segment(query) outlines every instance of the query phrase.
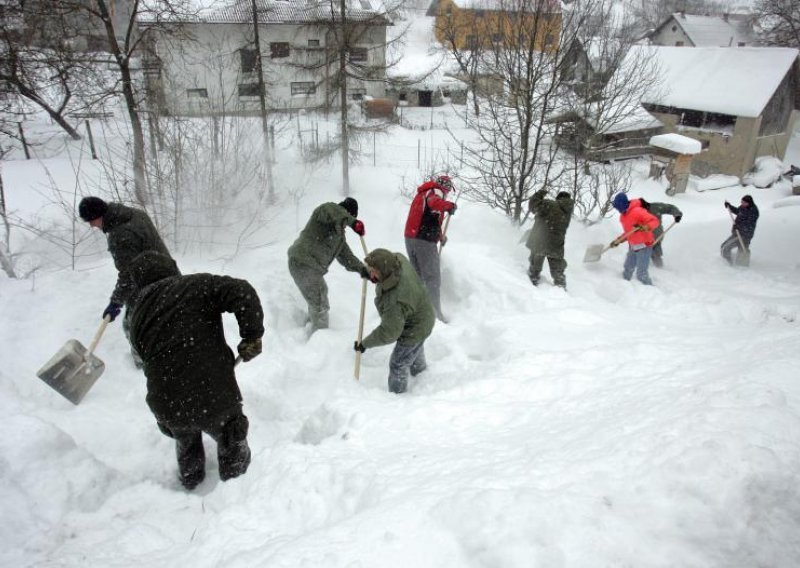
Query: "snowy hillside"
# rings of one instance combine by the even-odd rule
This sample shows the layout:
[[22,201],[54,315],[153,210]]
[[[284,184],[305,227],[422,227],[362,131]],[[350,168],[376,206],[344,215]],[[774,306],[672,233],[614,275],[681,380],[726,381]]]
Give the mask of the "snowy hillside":
[[[238,369],[254,462],[245,477],[219,483],[213,442],[207,439],[208,477],[192,494],[178,483],[172,442],[160,434],[144,402],[144,376],[133,367],[119,323],[112,324],[97,351],[108,368],[80,406],[73,406],[35,377],[36,370],[70,337],[89,343],[116,276],[105,252],[78,260],[77,270],[47,271],[27,280],[1,280],[0,405],[7,431],[0,441],[0,566],[448,567],[794,567],[800,564],[798,474],[800,470],[800,386],[796,380],[800,353],[800,211],[785,184],[767,190],[739,186],[666,198],[663,184],[643,179],[648,164],[641,161],[633,194],[678,205],[685,217],[665,241],[665,270],[652,269],[654,288],[621,279],[623,250],[615,248],[594,265],[580,262],[587,244],[609,241],[621,231],[615,216],[589,229],[574,221],[567,236],[567,294],[546,282],[534,289],[526,279],[527,249],[518,243],[522,231],[488,208],[463,201],[450,227],[450,242],[443,252],[444,308],[452,322],[437,326],[427,344],[429,370],[412,381],[409,393],[399,396],[386,392],[389,347],[367,351],[359,383],[351,378],[361,281],[334,264],[330,272],[331,328],[305,338],[302,301],[287,271],[286,251],[312,209],[322,201],[340,200],[336,164],[314,175],[297,208],[282,194],[271,221],[233,258],[229,247],[176,257],[184,272],[206,271],[246,278],[256,287],[264,304],[267,330],[263,355]],[[418,184],[417,149],[445,147],[445,131],[395,129],[377,145],[376,166],[366,161],[351,174],[369,246],[404,251],[402,233],[408,202],[399,190]],[[2,165],[10,208],[36,210],[46,168],[66,193],[74,189],[72,171],[60,153],[39,161],[11,160]],[[750,192],[761,209],[750,269],[730,268],[717,250],[731,229],[722,201],[735,201]],[[457,121],[449,110],[417,109],[419,123]],[[226,321],[230,345],[238,341],[235,319]],[[370,290],[367,331],[377,323]],[[792,160],[800,164],[800,139],[794,138]],[[91,241],[101,249],[104,238],[95,232]],[[296,179],[307,175],[297,162]]]

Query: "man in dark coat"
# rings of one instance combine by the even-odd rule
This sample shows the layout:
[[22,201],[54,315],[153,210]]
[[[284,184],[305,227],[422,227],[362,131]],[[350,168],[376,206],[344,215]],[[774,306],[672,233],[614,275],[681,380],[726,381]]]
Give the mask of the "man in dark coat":
[[202,273],[181,276],[174,261],[167,256],[151,251],[138,256],[130,265],[131,278],[140,290],[132,304],[130,320],[131,340],[143,359],[147,386],[147,403],[163,433],[175,439],[180,481],[188,490],[195,487],[205,478],[205,457],[201,432],[208,433],[217,443],[219,474],[223,481],[245,473],[250,463],[250,450],[247,442],[248,420],[242,411],[242,398],[234,372],[234,356],[225,339],[222,318],[222,312],[234,313],[242,339],[237,350],[245,362],[261,353],[261,338],[264,332],[262,308],[256,290],[245,280]]
[[655,243],[652,252],[651,260],[654,265],[659,268],[663,267],[663,258],[662,237],[664,230],[662,220],[663,215],[671,215],[676,223],[680,222],[682,218],[682,211],[677,207],[671,204],[659,202],[648,202],[640,198],[643,207],[658,219],[659,225],[653,232]]
[[426,288],[408,260],[401,254],[378,248],[369,253],[365,259],[372,281],[377,283],[375,305],[381,317],[381,324],[360,342],[355,341],[354,350],[364,353],[367,349],[396,342],[390,360],[389,391],[398,394],[406,391],[409,374],[416,376],[427,368],[423,344],[432,331],[435,321],[435,311]]
[[[79,204],[79,216],[92,227],[101,229],[107,236],[108,249],[111,254],[118,272],[118,277],[108,305],[102,313],[103,318],[108,316],[113,323],[123,307],[127,305],[135,294],[136,290],[129,273],[129,267],[133,259],[143,252],[154,251],[169,256],[169,252],[152,221],[144,210],[132,208],[115,202],[108,203],[97,197],[84,197]],[[129,336],[129,325],[127,311],[123,321],[123,331]],[[133,349],[132,354],[137,366],[141,366],[140,358]]]
[[345,227],[350,227],[361,237],[365,232],[363,223],[356,218],[358,213],[358,204],[356,200],[349,197],[339,203],[325,203],[317,207],[297,239],[288,250],[288,268],[293,279],[307,303],[309,317],[313,331],[327,328],[329,324],[329,310],[328,291],[324,276],[335,258],[346,270],[357,273],[363,278],[368,278],[368,272],[363,263],[353,254],[346,241]]
[[547,190],[543,189],[536,192],[529,200],[529,211],[535,215],[534,224],[527,241],[526,245],[531,251],[529,259],[529,277],[534,286],[538,285],[545,258],[548,260],[549,268],[554,285],[566,288],[565,270],[567,265],[564,255],[565,234],[569,226],[574,208],[574,201],[568,192],[559,192],[555,200],[546,198]]
[[749,246],[754,234],[759,216],[759,211],[750,195],[744,195],[741,200],[739,207],[734,206],[727,201],[723,202],[727,210],[735,216],[731,235],[721,245],[721,254],[726,261],[732,265],[732,249],[737,248],[736,264],[743,266],[749,266],[750,252]]

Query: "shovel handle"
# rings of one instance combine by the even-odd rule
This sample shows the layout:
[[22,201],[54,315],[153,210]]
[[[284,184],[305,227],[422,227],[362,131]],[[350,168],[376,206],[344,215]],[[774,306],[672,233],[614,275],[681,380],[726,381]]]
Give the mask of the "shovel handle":
[[[367,288],[367,280],[362,277],[362,289],[360,309],[360,316],[357,337],[357,341],[360,343],[363,338],[363,334],[365,315],[365,308]],[[356,351],[354,367],[354,378],[358,381],[360,378],[360,368],[362,352]]]
[[734,231],[738,239],[741,249],[742,250],[747,251],[749,250],[745,245],[740,233],[738,229],[735,228],[735,224],[736,218],[733,213],[729,208],[728,211],[734,224]]
[[85,355],[85,359],[89,359],[99,342],[108,324],[111,320],[111,315],[106,315],[103,319],[90,344]]
[[654,246],[660,242],[664,237],[667,232],[674,227],[677,223],[676,221],[673,221],[655,240],[652,246]]

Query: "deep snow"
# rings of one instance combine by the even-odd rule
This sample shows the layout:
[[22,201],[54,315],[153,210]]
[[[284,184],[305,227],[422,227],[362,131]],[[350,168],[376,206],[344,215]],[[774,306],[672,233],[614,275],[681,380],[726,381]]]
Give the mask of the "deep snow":
[[[305,339],[302,301],[289,276],[284,255],[313,207],[326,200],[340,201],[337,164],[310,176],[298,163],[295,178],[311,180],[297,208],[283,195],[269,223],[231,260],[229,247],[175,256],[184,272],[208,271],[246,278],[257,288],[265,308],[264,354],[237,370],[251,426],[252,466],[243,478],[219,483],[213,442],[207,439],[208,477],[193,494],[179,488],[172,442],[160,434],[144,402],[144,377],[131,363],[120,325],[113,323],[96,352],[108,368],[81,405],[74,407],[35,377],[36,371],[69,337],[89,342],[116,277],[112,262],[105,251],[79,259],[77,270],[44,271],[27,280],[0,279],[0,412],[5,418],[5,435],[0,438],[0,566],[453,567],[796,567],[800,562],[798,475],[800,468],[800,388],[796,377],[800,353],[800,207],[792,207],[787,183],[768,189],[736,186],[666,197],[663,183],[644,179],[648,163],[641,161],[633,194],[678,205],[684,220],[666,236],[664,270],[652,269],[654,288],[621,280],[622,247],[608,252],[598,264],[581,263],[586,245],[609,241],[621,231],[615,216],[587,229],[574,220],[567,237],[567,294],[545,282],[534,289],[526,278],[527,250],[518,242],[522,231],[488,208],[461,200],[443,256],[443,305],[451,324],[437,326],[427,344],[429,367],[402,397],[385,392],[389,347],[366,351],[360,382],[353,381],[353,344],[358,318],[361,281],[335,264],[329,274],[332,328]],[[418,147],[444,148],[447,133],[396,128],[377,145],[378,157],[353,169],[353,195],[359,200],[368,246],[403,251],[403,229],[408,201],[400,193],[421,181],[415,160]],[[11,209],[38,212],[45,166],[67,194],[74,188],[73,166],[55,151],[42,161],[5,161],[3,173]],[[750,192],[762,209],[749,270],[728,267],[717,249],[731,229],[722,201],[735,202]],[[448,110],[405,109],[407,120],[458,122]],[[378,322],[369,288],[367,332]],[[800,139],[796,136],[787,162],[800,163]],[[229,344],[238,342],[234,318],[226,319]],[[89,243],[101,251],[104,238],[93,232]],[[360,255],[355,234],[349,244]]]

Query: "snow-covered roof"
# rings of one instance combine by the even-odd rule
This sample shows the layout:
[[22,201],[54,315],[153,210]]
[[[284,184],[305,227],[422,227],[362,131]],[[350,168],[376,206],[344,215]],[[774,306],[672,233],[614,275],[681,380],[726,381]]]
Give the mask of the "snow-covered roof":
[[702,48],[647,46],[633,46],[625,59],[636,61],[643,57],[650,58],[658,65],[661,82],[655,85],[642,97],[642,102],[664,106],[749,117],[758,117],[798,57],[798,50],[791,48]]
[[505,0],[452,0],[453,4],[463,10],[476,10],[499,11],[513,12],[520,11],[529,11],[534,12],[533,8],[537,8],[540,13],[561,13],[561,8],[559,0],[543,0],[522,3]]
[[[277,23],[305,23],[335,20],[339,18],[339,12],[338,5],[334,5],[328,2],[293,0],[256,0],[257,10],[259,22],[264,24]],[[247,23],[252,22],[251,0],[235,0],[226,6],[204,12],[197,20],[204,23]],[[358,21],[389,22],[380,14],[380,4],[374,0],[347,0],[347,14],[349,18]]]
[[[601,125],[597,130],[600,134],[611,134],[658,128],[664,125],[662,122],[650,114],[640,105],[636,105],[630,112],[625,114],[619,118],[604,126]],[[598,126],[590,120],[589,123],[596,127]]]
[[734,18],[718,16],[694,15],[679,13],[675,13],[653,32],[657,33],[663,28],[673,22],[678,24],[696,47],[713,47],[736,46],[740,43],[751,44],[753,40],[748,33],[741,18]]
[[702,146],[699,141],[676,133],[669,133],[654,136],[650,138],[649,143],[652,146],[669,150],[681,154],[699,154],[702,150]]

